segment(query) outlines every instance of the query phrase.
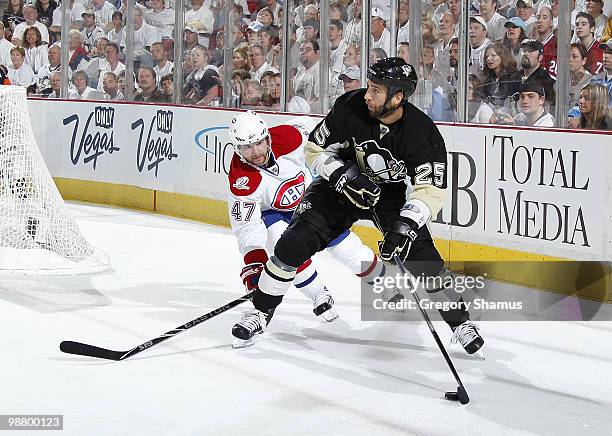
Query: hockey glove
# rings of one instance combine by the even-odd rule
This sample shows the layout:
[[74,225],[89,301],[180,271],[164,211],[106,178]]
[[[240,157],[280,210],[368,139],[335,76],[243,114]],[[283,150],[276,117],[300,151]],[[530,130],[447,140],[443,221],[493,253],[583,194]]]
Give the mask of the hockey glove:
[[253,263],[245,266],[242,270],[240,276],[248,292],[256,291],[259,279],[264,268],[264,265],[261,263]]
[[401,216],[399,216],[392,221],[384,235],[384,241],[379,242],[380,258],[386,262],[392,262],[397,254],[402,262],[406,260],[410,249],[411,244],[417,237],[418,226],[416,222],[411,219]]
[[337,192],[342,193],[354,204],[361,209],[368,209],[373,206],[378,202],[381,190],[369,177],[361,173],[356,163],[348,160],[343,167],[337,169],[330,175],[329,180],[332,186]]

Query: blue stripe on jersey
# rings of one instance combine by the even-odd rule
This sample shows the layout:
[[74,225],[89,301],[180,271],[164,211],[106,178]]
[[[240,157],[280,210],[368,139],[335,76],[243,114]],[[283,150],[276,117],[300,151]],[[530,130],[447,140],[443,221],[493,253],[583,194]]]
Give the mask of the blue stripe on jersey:
[[344,232],[340,234],[337,238],[333,239],[328,245],[327,248],[330,248],[338,244],[348,237],[350,231],[346,230]]
[[282,221],[289,223],[294,212],[292,211],[283,212],[275,210],[268,210],[262,212],[262,219],[267,229],[277,222]]
[[295,280],[294,282],[294,286],[297,288],[301,288],[306,286],[310,284],[317,276],[317,272],[315,271],[311,277],[304,281],[298,284],[295,283]]

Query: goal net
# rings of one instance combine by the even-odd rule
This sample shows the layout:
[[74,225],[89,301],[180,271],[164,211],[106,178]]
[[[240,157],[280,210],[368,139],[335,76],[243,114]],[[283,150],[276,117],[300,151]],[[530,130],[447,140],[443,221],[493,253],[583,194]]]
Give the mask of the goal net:
[[0,275],[17,275],[21,274],[36,275],[65,275],[101,272],[110,268],[109,259],[104,253],[88,244],[66,207],[45,164],[34,137],[28,112],[25,88],[14,86],[0,86]]

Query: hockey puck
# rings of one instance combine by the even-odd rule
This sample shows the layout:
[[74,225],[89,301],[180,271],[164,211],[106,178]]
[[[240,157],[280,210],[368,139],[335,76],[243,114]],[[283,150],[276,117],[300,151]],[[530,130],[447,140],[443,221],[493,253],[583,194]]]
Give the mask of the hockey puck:
[[450,401],[459,401],[459,397],[458,393],[453,391],[448,391],[450,392],[445,392],[444,399]]

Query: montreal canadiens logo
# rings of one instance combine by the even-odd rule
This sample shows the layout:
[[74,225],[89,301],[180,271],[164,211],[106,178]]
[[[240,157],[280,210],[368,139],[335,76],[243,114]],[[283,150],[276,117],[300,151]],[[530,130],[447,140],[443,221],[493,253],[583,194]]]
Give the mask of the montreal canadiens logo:
[[272,205],[274,209],[281,210],[293,210],[299,203],[305,191],[305,176],[303,172],[299,172],[295,177],[285,181],[281,184],[275,194],[273,203]]

